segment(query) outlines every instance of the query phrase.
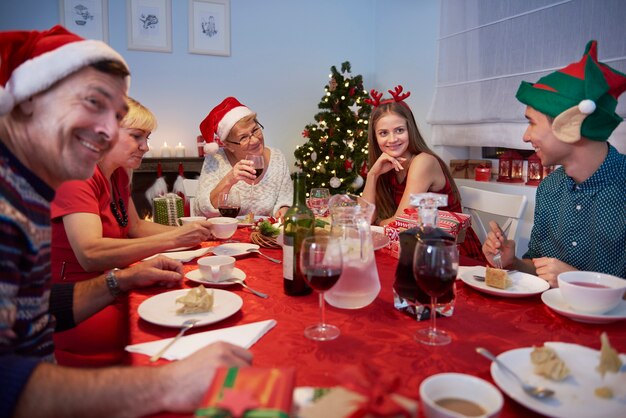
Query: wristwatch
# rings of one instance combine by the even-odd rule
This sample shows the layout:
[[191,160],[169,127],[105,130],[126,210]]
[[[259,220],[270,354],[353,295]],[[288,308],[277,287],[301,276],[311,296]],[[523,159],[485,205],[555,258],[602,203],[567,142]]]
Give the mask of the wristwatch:
[[107,273],[105,277],[108,289],[113,297],[117,298],[122,292],[117,279],[115,275],[115,272],[120,270],[118,268],[114,268],[108,272]]

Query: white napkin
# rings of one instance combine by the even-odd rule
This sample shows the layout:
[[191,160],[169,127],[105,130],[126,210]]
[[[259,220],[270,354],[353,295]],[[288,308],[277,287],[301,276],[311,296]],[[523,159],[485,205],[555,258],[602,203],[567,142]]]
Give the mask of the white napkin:
[[[165,352],[162,357],[169,360],[180,360],[192,354],[198,350],[212,343],[220,341],[228,342],[246,348],[250,347],[272,328],[276,325],[277,321],[272,319],[263,321],[216,330],[184,336]],[[152,356],[174,338],[169,338],[161,340],[131,345],[125,347],[126,351]]]

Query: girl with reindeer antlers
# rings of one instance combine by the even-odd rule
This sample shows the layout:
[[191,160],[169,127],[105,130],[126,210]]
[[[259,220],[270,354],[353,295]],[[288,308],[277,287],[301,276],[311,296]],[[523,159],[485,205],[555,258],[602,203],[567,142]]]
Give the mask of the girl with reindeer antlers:
[[[457,187],[447,166],[428,146],[420,133],[411,110],[404,100],[410,96],[410,92],[403,93],[403,88],[400,84],[393,90],[388,90],[393,98],[382,100],[382,93],[372,89],[370,94],[373,98],[365,100],[374,107],[370,116],[368,131],[369,153],[369,169],[363,193],[363,198],[375,204],[374,224],[385,225],[391,222],[408,208],[411,194],[430,192],[448,195],[448,206],[439,209],[454,212],[462,212],[460,196]],[[460,248],[460,253],[478,260],[484,260],[480,242],[470,227],[466,232],[466,237]]]

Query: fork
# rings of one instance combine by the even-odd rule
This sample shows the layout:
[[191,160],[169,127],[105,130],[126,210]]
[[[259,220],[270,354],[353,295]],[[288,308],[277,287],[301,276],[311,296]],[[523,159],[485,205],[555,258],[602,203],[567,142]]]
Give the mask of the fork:
[[156,362],[171,346],[183,336],[185,332],[193,327],[200,319],[188,319],[182,323],[180,332],[165,346],[149,359],[150,362]]
[[258,250],[259,249],[253,248],[248,248],[246,251],[250,253],[252,252],[256,253],[269,260],[275,263],[279,263],[278,264],[282,263],[282,261],[268,256]]
[[502,269],[501,253],[499,252],[493,256],[493,265],[498,269]]

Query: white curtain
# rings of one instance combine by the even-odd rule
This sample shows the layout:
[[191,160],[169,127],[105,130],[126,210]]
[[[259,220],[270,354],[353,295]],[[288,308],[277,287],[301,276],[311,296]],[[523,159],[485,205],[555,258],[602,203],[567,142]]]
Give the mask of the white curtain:
[[[441,14],[436,93],[427,119],[432,126],[432,143],[436,145],[481,147],[492,146],[523,149],[531,147],[522,142],[521,137],[525,128],[524,106],[514,98],[521,80],[534,82],[543,76],[581,58],[588,40],[598,40],[598,59],[626,74],[626,0],[440,0]],[[626,152],[626,122],[622,122],[609,140],[622,152]],[[621,117],[626,117],[626,93],[620,98],[617,112]]]

